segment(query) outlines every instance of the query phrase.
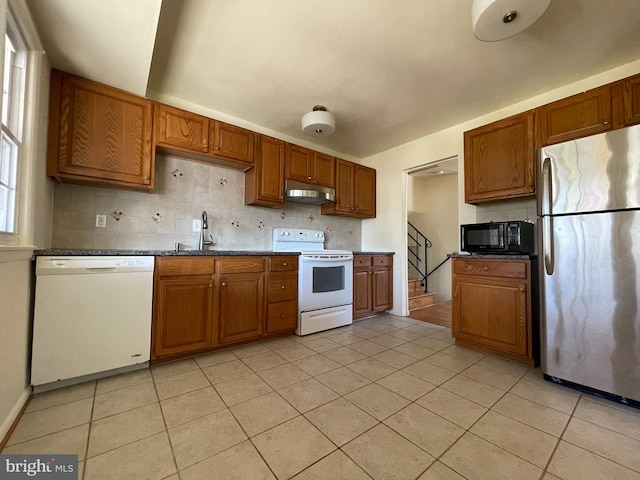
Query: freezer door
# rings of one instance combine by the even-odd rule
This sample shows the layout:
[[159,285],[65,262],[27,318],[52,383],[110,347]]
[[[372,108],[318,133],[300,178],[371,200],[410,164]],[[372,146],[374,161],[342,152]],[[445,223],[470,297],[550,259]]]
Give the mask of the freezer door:
[[540,262],[541,304],[541,360],[543,372],[551,376],[628,398],[640,401],[640,211],[552,217],[552,233],[542,231],[549,227],[548,223],[539,221],[540,237],[550,238],[550,244],[544,244],[541,253],[548,261]]
[[538,198],[538,215],[555,215],[640,208],[640,125],[546,147],[538,151],[538,176],[540,183]]

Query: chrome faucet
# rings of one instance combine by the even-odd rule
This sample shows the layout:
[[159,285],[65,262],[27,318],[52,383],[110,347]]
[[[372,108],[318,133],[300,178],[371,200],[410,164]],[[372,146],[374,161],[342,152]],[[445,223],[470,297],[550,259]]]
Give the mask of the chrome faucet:
[[[213,245],[213,239],[212,235],[208,233],[208,225],[207,212],[202,210],[201,219],[201,227],[200,234],[198,250],[204,250],[206,246]],[[208,240],[205,240],[205,230],[208,236]]]

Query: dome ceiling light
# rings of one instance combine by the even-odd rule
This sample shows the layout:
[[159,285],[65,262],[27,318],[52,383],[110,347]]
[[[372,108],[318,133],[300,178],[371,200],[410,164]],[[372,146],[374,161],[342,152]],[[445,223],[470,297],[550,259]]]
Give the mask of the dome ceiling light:
[[538,20],[547,9],[551,0],[474,0],[472,6],[472,22],[474,35],[481,41],[492,42],[509,38],[525,30]]
[[318,137],[331,135],[335,130],[335,118],[333,114],[327,111],[325,107],[321,105],[316,105],[311,112],[304,114],[302,118],[301,123],[303,133],[309,136]]

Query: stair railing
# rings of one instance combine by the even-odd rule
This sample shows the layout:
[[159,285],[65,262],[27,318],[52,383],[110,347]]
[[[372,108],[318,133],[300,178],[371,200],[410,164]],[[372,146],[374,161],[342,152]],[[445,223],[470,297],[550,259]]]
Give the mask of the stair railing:
[[413,266],[418,274],[420,282],[426,293],[428,290],[427,279],[428,275],[427,270],[427,249],[432,247],[432,242],[410,222],[408,222],[408,263]]

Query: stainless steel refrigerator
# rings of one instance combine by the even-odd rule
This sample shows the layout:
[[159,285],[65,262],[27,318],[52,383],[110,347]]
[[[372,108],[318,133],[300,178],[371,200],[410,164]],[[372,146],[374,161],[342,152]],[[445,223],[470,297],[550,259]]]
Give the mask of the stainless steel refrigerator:
[[543,148],[538,153],[538,216],[541,341],[541,366],[546,379],[590,391],[640,408],[640,125],[631,127]]

